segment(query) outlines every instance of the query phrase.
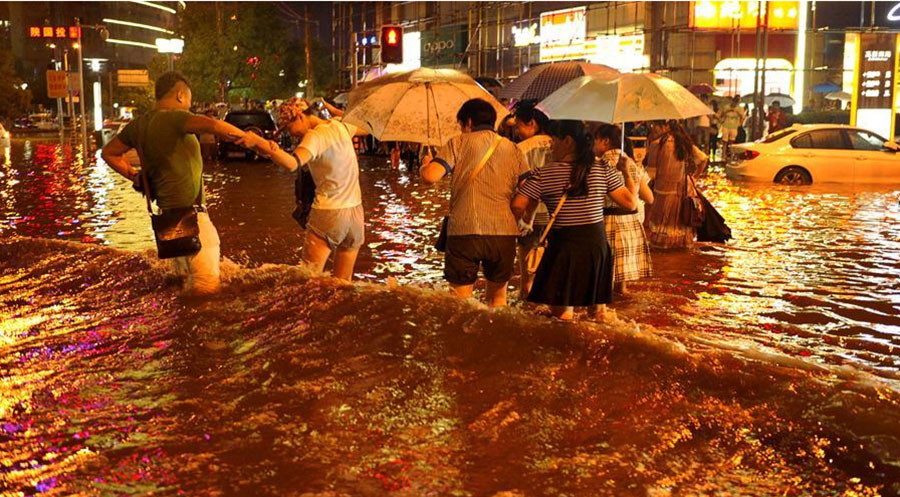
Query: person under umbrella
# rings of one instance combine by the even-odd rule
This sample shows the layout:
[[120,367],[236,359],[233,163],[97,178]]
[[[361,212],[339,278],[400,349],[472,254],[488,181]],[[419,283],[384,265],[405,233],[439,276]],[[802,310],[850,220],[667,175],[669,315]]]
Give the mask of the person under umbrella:
[[635,199],[620,175],[613,169],[595,165],[592,139],[581,121],[567,120],[552,122],[549,133],[553,141],[552,161],[539,169],[525,181],[512,201],[511,207],[517,218],[522,218],[535,209],[539,201],[543,201],[552,213],[546,249],[537,267],[533,285],[528,297],[529,302],[549,305],[553,316],[565,320],[574,318],[574,307],[590,307],[595,313],[601,310],[600,305],[612,302],[613,260],[605,232],[603,207],[606,194],[629,211],[636,207]]

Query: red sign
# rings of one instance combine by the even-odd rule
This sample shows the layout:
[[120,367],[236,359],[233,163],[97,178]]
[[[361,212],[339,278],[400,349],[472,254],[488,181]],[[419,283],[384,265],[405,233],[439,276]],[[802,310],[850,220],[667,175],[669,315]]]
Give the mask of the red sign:
[[78,39],[80,36],[80,27],[76,26],[30,26],[28,29],[28,34],[30,38],[63,38]]

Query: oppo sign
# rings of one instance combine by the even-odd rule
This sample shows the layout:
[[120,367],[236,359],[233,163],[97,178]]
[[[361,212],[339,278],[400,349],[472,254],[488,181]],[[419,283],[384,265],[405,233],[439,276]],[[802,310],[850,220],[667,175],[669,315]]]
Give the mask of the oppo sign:
[[453,50],[455,47],[455,42],[451,39],[449,40],[435,40],[430,42],[426,42],[423,47],[423,50],[431,54],[437,54],[441,53],[446,50]]

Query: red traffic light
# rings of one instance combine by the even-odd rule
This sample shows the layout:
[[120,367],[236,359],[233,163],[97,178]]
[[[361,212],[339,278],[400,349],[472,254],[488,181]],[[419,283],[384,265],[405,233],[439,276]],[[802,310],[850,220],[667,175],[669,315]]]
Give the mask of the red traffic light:
[[395,28],[388,28],[385,32],[384,40],[386,45],[393,46],[399,44],[399,31]]
[[381,32],[381,62],[388,63],[400,64],[403,60],[403,27],[392,25],[394,26],[383,26]]

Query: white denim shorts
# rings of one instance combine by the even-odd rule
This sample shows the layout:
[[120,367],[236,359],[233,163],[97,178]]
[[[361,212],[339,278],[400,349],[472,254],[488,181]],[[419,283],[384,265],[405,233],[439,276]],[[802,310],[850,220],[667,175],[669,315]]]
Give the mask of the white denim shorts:
[[324,239],[332,250],[339,249],[352,249],[359,248],[364,242],[364,214],[362,204],[355,207],[339,209],[320,209],[312,208],[308,219],[307,230]]

